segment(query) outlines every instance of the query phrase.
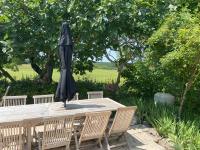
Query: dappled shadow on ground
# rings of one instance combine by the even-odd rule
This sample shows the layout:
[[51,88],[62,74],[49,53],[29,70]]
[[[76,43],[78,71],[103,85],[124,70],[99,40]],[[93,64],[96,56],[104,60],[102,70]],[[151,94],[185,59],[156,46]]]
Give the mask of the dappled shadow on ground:
[[[143,149],[139,147],[146,145],[140,141],[132,136],[130,133],[127,133],[126,136],[127,142],[128,140],[128,145],[130,150],[143,150]],[[122,150],[121,148],[120,150]]]

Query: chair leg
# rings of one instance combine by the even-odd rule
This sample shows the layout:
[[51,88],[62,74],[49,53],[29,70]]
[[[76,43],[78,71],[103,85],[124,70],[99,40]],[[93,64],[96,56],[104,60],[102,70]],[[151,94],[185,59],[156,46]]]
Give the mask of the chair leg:
[[66,150],[70,150],[70,146],[68,145],[66,145]]
[[76,150],[79,150],[79,142],[78,142],[76,130],[74,130],[74,134],[76,147]]
[[119,141],[125,134],[126,133],[122,133],[122,134],[118,136],[116,140]]
[[129,148],[129,144],[126,137],[126,134],[124,134],[124,138],[126,143],[126,145],[128,149],[129,150],[131,150]]
[[24,127],[23,140],[26,144],[27,142],[27,138],[28,132],[27,134],[27,129],[28,128]]
[[110,146],[108,141],[108,137],[105,135],[104,137],[106,145],[107,150],[110,150]]
[[39,138],[38,141],[38,146],[39,150],[43,150],[42,141],[43,140]]
[[98,144],[99,142],[100,149],[104,149],[103,148],[101,141],[101,137],[99,140],[98,138]]
[[37,143],[38,141],[37,136],[36,127],[33,127],[33,140],[34,138]]
[[19,150],[24,150],[24,148],[25,150],[24,145],[20,145],[19,148]]

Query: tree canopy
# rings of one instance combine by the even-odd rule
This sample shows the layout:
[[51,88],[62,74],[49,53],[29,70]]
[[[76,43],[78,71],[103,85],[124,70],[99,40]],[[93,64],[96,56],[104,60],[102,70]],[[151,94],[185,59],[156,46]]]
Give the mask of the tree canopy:
[[[37,72],[41,79],[51,82],[53,68],[59,65],[57,53],[58,49],[58,41],[60,26],[63,21],[67,21],[71,26],[74,43],[73,62],[73,72],[83,74],[87,70],[92,71],[94,62],[100,60],[104,55],[118,68],[118,74],[117,83],[119,83],[121,74],[124,68],[128,66],[130,62],[135,63],[138,69],[143,66],[150,71],[149,75],[152,75],[152,82],[158,79],[162,79],[163,83],[156,89],[167,91],[174,86],[177,95],[181,95],[186,83],[190,82],[190,79],[195,71],[195,77],[198,69],[198,45],[199,39],[198,35],[199,31],[199,4],[198,0],[191,0],[187,1],[177,0],[165,0],[161,1],[153,0],[94,0],[90,1],[86,0],[79,1],[75,0],[45,0],[24,1],[18,0],[14,1],[10,0],[5,0],[0,3],[2,9],[1,14],[1,30],[1,40],[3,44],[1,53],[6,59],[2,60],[1,64],[10,63],[9,56],[12,56],[12,61],[15,61],[15,64],[26,61],[30,62],[33,69]],[[109,54],[109,51],[115,51],[118,57],[114,58]],[[5,54],[5,47],[7,50]]]
[[155,30],[159,27],[160,23],[168,12],[170,1],[162,1],[150,0],[146,1],[140,0],[135,1],[131,0],[119,1],[114,0],[90,1],[85,0],[81,1],[71,0],[72,1],[62,0],[57,1],[51,0],[47,1],[41,0],[24,2],[20,0],[13,1],[9,0],[5,0],[3,3],[3,14],[7,19],[6,29],[8,37],[12,42],[13,52],[14,56],[22,61],[28,59],[31,63],[33,69],[38,73],[41,78],[48,78],[51,82],[52,69],[57,63],[58,65],[57,49],[60,25],[64,21],[68,21],[71,27],[75,44],[73,69],[75,73],[83,73],[87,70],[92,71],[94,61],[100,60],[104,54],[109,58],[109,54],[107,50],[112,50],[117,52],[119,57],[114,60],[119,72],[121,72],[120,68],[129,61],[133,60],[141,55],[142,51],[145,47],[145,42]]

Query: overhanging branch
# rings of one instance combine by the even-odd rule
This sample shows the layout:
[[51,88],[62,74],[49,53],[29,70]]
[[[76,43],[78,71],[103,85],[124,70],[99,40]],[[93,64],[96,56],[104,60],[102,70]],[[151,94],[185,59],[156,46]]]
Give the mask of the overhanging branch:
[[115,63],[115,61],[111,59],[107,52],[106,52],[105,56],[110,62]]
[[5,70],[1,67],[0,66],[0,71],[4,77],[9,78],[11,82],[15,82],[14,78]]
[[34,57],[30,58],[31,62],[31,66],[34,71],[40,76],[41,76],[43,72],[41,68],[34,62],[34,58],[32,58]]

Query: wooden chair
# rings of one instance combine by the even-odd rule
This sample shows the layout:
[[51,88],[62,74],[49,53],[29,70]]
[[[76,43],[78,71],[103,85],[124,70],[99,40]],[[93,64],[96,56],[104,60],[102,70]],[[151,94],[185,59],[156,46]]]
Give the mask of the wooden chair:
[[71,100],[79,100],[79,93],[76,93],[73,99]]
[[37,95],[33,96],[34,102],[34,104],[46,103],[50,103],[54,102],[54,94],[50,94],[48,95]]
[[[112,124],[110,128],[108,128],[108,132],[106,132],[105,137],[106,145],[108,150],[111,150],[109,149],[114,148],[120,146],[126,145],[128,144],[126,140],[125,134],[127,130],[128,130],[132,120],[134,114],[137,108],[136,106],[134,106],[130,107],[118,108],[118,109],[115,116]],[[125,139],[125,142],[115,145],[111,146],[109,144],[108,138],[113,135],[117,135],[115,134],[119,134],[118,139],[120,139],[123,135]]]
[[79,142],[77,139],[77,135],[75,132],[76,149],[79,150],[80,148],[81,143],[84,141],[93,140],[93,139],[97,139],[100,146],[102,148],[101,140],[103,136],[108,123],[111,112],[109,111],[103,111],[105,112],[88,113],[87,112],[86,117],[85,119],[83,128],[80,134]]
[[26,105],[26,101],[27,97],[26,95],[22,96],[3,96],[2,100],[3,98],[3,107],[11,106],[22,105]]
[[[54,102],[54,94],[50,94],[46,95],[34,95],[33,97],[34,101],[34,104],[51,103]],[[33,137],[34,137],[38,136],[36,134],[37,131],[36,130],[37,126],[33,128],[34,133],[33,131]],[[39,124],[37,125],[39,125],[43,124],[41,123]]]
[[47,119],[44,120],[44,131],[43,133],[39,132],[38,134],[39,138],[39,149],[42,150],[66,146],[66,150],[69,150],[70,143],[72,135],[73,125],[74,116],[64,116],[60,117],[55,117]]
[[103,98],[103,91],[89,91],[88,93],[87,91],[88,97],[88,99],[101,98]]
[[23,150],[24,148],[23,131],[22,123],[20,122],[13,122],[9,123],[0,123],[0,150]]

